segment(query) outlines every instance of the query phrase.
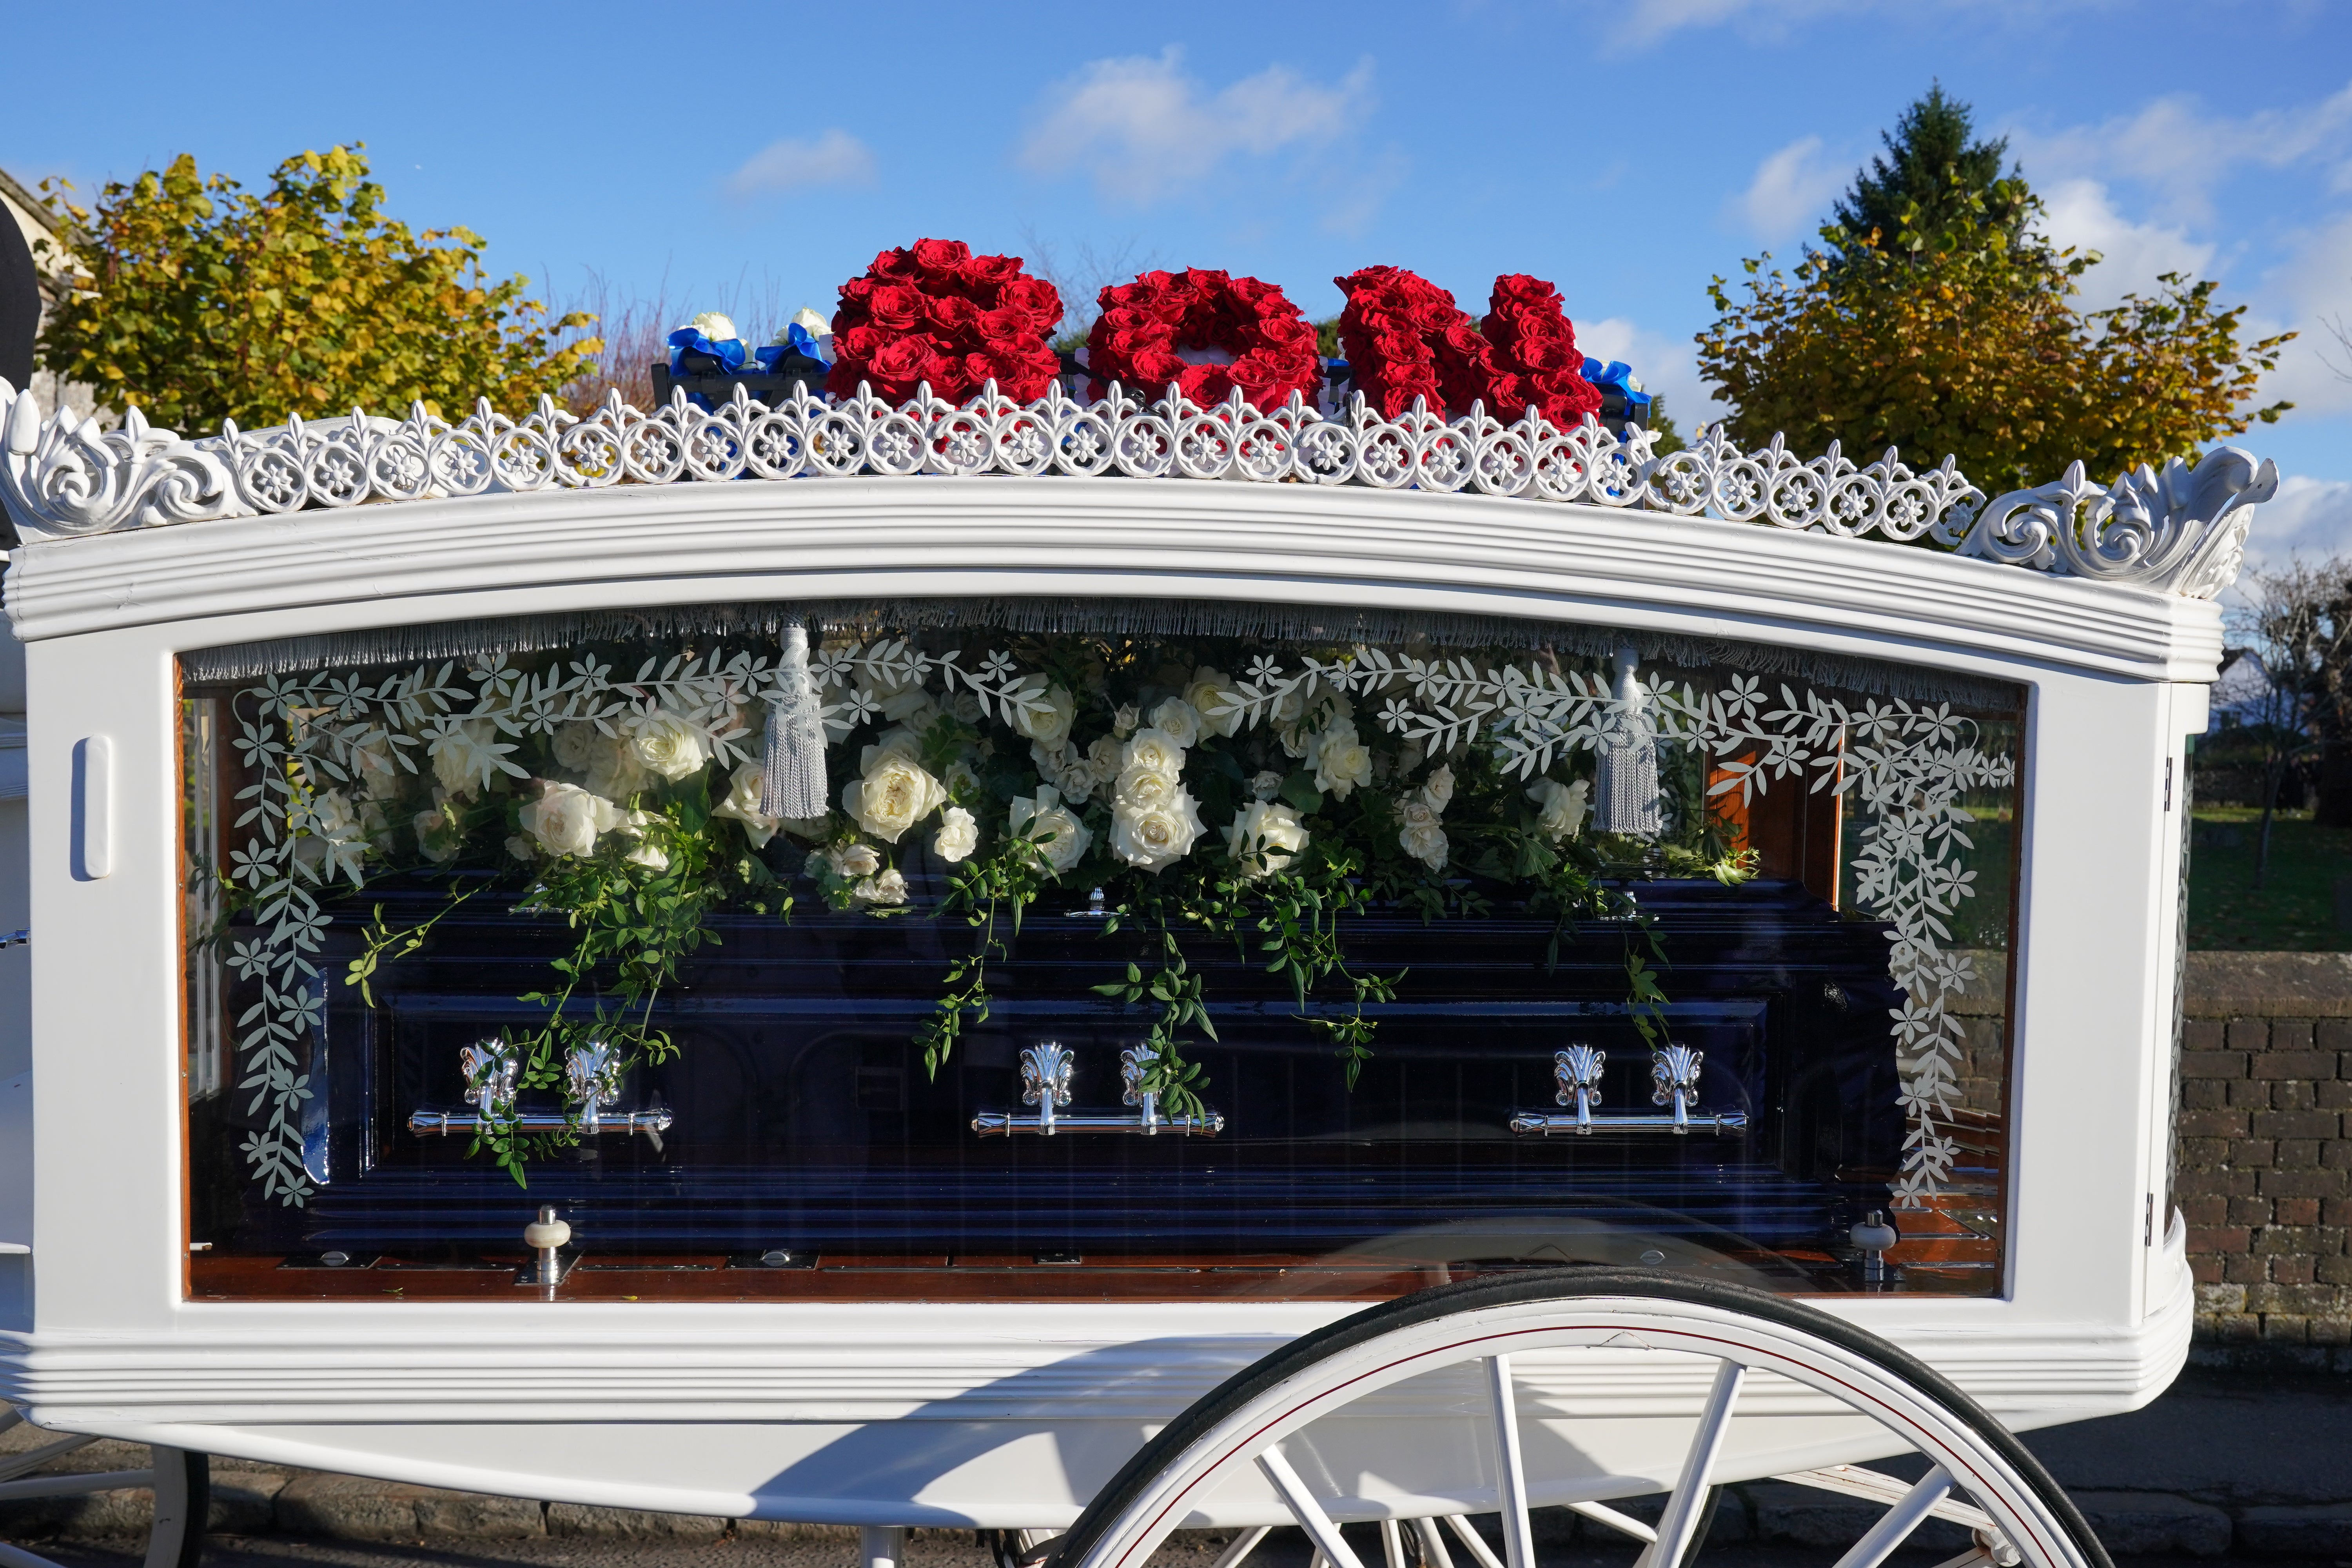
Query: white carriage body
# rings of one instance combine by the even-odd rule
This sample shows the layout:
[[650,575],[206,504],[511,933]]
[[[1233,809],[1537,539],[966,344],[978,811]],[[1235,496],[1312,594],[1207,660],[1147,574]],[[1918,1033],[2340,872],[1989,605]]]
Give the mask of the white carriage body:
[[[36,483],[65,438],[9,420],[10,504],[21,533],[6,599],[28,666],[34,981],[30,1167],[0,1200],[17,1253],[0,1257],[0,1394],[51,1427],[467,1489],[696,1513],[877,1525],[1050,1526],[1066,1522],[1143,1438],[1235,1369],[1351,1307],[1317,1301],[721,1303],[513,1300],[203,1301],[188,1290],[177,655],[191,648],[489,617],[706,603],[1015,596],[1153,598],[1521,617],[1897,661],[2026,689],[2003,1289],[1996,1297],[1846,1294],[1819,1303],[1920,1356],[2018,1428],[2126,1410],[2153,1398],[2186,1357],[2192,1302],[2180,1221],[2166,1211],[2177,963],[2182,737],[2202,731],[2221,628],[2211,597],[1993,560],[1695,514],[1427,489],[994,472],[528,488],[270,513],[228,500],[215,517],[162,526],[61,525]],[[1705,1373],[1626,1350],[1598,1382],[1520,1373],[1564,1474],[1631,1475],[1670,1479]],[[1723,1479],[1870,1457],[1882,1446],[1867,1427],[1793,1396],[1763,1447],[1726,1458]],[[1359,1426],[1329,1464],[1360,1479],[1458,1415],[1423,1400],[1412,1419]],[[121,523],[171,521],[152,436],[112,447]],[[2243,505],[2199,554],[2206,595],[2234,569]],[[1224,1518],[1280,1517],[1237,1497]],[[2231,495],[2260,499],[2250,463]]]

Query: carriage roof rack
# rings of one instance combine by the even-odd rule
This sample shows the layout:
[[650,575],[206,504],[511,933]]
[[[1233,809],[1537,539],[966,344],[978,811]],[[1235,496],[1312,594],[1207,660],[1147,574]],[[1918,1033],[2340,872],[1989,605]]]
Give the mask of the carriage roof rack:
[[1561,430],[1532,411],[1507,424],[1478,406],[1450,421],[1422,404],[1388,419],[1357,395],[1329,418],[1298,397],[1265,411],[1241,397],[1202,407],[1174,388],[1148,403],[1114,385],[1100,401],[1077,402],[1056,384],[1028,405],[1000,395],[993,382],[961,406],[929,393],[895,407],[866,390],[835,401],[800,389],[770,405],[744,392],[708,411],[678,391],[651,413],[624,404],[616,392],[584,418],[545,398],[519,420],[482,401],[454,424],[414,404],[404,420],[363,414],[188,437],[150,426],[135,405],[112,430],[63,409],[45,417],[33,398],[0,380],[0,495],[20,542],[44,542],[176,523],[531,491],[917,475],[1225,480],[1465,493],[1489,500],[1591,505],[1935,548],[1965,557],[2190,598],[2214,599],[2237,578],[2252,506],[2276,492],[2276,466],[2231,446],[2096,485],[2078,460],[2058,480],[1987,499],[1947,457],[1939,467],[1915,472],[1894,448],[1859,468],[1836,445],[1808,462],[1780,438],[1747,451],[1717,425],[1687,449],[1658,455],[1654,434],[1633,426],[1622,439],[1595,419]]

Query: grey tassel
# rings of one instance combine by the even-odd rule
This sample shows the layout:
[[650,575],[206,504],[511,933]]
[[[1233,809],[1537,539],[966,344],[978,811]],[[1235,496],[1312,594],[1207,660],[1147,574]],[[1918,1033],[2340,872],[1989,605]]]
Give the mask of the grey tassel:
[[818,689],[810,669],[807,632],[801,618],[790,617],[782,630],[777,688],[770,700],[759,809],[764,816],[796,820],[823,816],[829,808],[824,757],[825,741]]
[[1615,652],[1617,710],[1603,735],[1597,762],[1592,825],[1595,832],[1642,837],[1655,836],[1662,828],[1656,736],[1644,712],[1645,694],[1636,677],[1639,654],[1633,646],[1622,646]]

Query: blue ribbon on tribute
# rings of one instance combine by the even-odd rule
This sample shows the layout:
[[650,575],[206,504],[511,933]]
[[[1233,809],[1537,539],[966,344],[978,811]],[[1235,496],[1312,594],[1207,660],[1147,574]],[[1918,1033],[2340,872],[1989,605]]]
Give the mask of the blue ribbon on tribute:
[[683,355],[690,352],[710,356],[719,361],[725,371],[731,374],[741,370],[747,357],[745,345],[740,338],[713,341],[698,329],[689,326],[676,330],[668,337],[670,367],[674,374],[680,371]]
[[822,353],[816,337],[803,324],[794,321],[786,329],[786,342],[761,347],[754,352],[757,361],[763,369],[773,372],[787,356],[798,355],[824,363],[830,363]]
[[1596,359],[1589,357],[1583,361],[1582,376],[1588,383],[1596,386],[1613,385],[1622,390],[1630,390],[1628,384],[1633,375],[1632,367],[1623,362],[1612,361],[1605,363]]

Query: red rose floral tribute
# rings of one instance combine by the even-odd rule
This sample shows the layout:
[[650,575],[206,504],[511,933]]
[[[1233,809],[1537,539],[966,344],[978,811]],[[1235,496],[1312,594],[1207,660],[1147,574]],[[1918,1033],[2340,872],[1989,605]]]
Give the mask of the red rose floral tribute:
[[1604,405],[1601,392],[1582,376],[1583,359],[1557,288],[1550,283],[1527,275],[1505,275],[1496,279],[1483,331],[1494,371],[1485,403],[1499,417],[1511,420],[1530,405],[1558,428],[1571,429],[1589,415],[1597,416]]
[[1003,395],[1024,404],[1044,397],[1059,369],[1059,359],[1046,340],[1063,314],[1061,298],[1052,284],[1024,271],[1020,257],[976,256],[961,241],[925,238],[909,247],[880,252],[864,275],[843,285],[834,323],[835,362],[825,384],[835,397],[854,396],[861,382],[893,405],[911,401],[925,383],[938,397],[960,404],[978,395],[992,377]]
[[1409,410],[1416,396],[1434,409],[1463,408],[1485,395],[1490,375],[1486,347],[1471,318],[1458,308],[1451,292],[1408,270],[1385,266],[1365,268],[1334,281],[1347,296],[1339,331],[1356,388],[1383,416],[1392,418]]
[[[1087,343],[1092,397],[1104,397],[1112,381],[1142,396],[1156,396],[1172,383],[1192,402],[1209,405],[1224,401],[1236,387],[1260,410],[1275,408],[1295,393],[1313,400],[1323,380],[1315,329],[1278,286],[1214,269],[1191,268],[1181,272],[1148,271],[1128,284],[1104,288],[1097,298],[1101,312]],[[1206,363],[1184,357],[1205,351],[1222,353],[1228,363]]]
[[1524,274],[1497,277],[1483,328],[1459,309],[1450,292],[1409,271],[1376,266],[1334,280],[1349,298],[1340,320],[1340,337],[1357,387],[1385,418],[1398,417],[1420,396],[1431,407],[1458,417],[1479,401],[1497,418],[1515,419],[1530,405],[1558,427],[1570,428],[1601,409],[1601,395],[1581,376],[1581,356],[1554,286]]

